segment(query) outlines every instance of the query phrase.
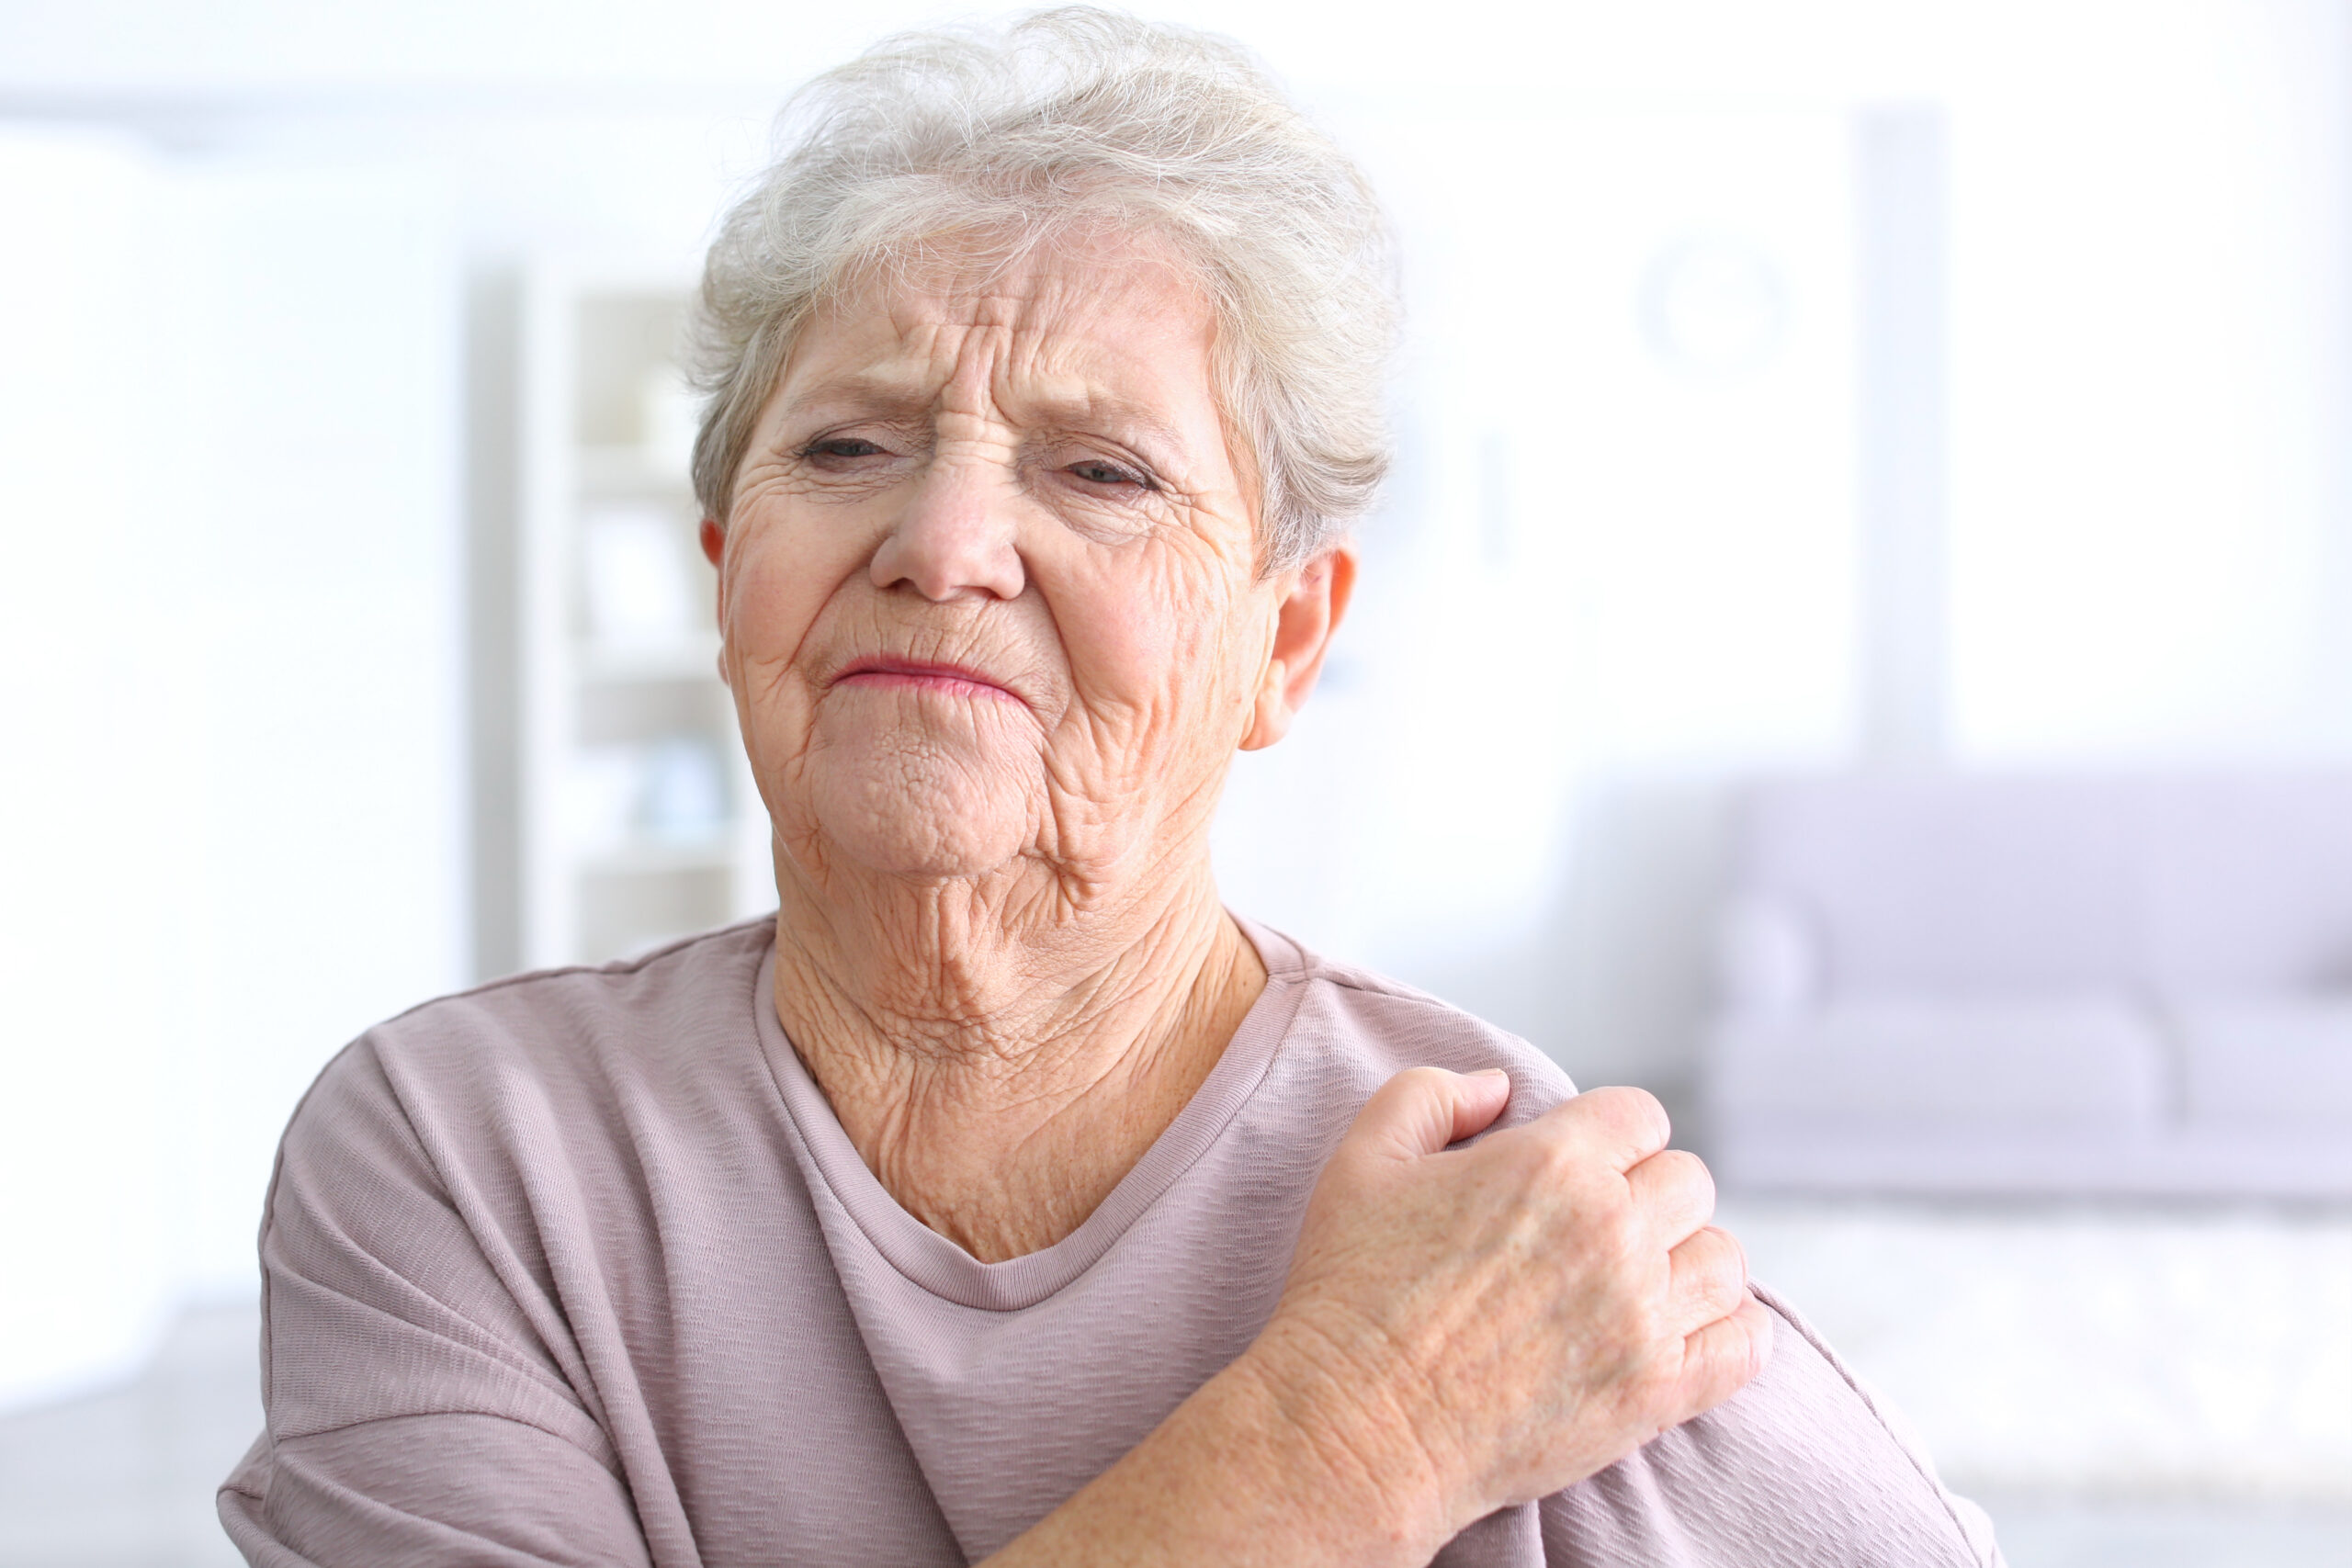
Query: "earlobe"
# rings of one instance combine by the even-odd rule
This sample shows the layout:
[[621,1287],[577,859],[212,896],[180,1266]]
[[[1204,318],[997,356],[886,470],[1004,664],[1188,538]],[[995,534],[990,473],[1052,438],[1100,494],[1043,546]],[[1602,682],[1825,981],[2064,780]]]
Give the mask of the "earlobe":
[[1252,711],[1251,723],[1238,748],[1243,750],[1256,750],[1273,745],[1286,735],[1293,714],[1284,697],[1290,680],[1286,662],[1279,656],[1271,659],[1262,678]]
[[1352,590],[1356,559],[1351,544],[1337,544],[1300,569],[1278,607],[1274,639],[1255,706],[1251,727],[1240,749],[1260,750],[1282,739],[1313,690],[1334,633],[1346,612]]
[[[722,527],[715,519],[705,517],[699,525],[698,539],[703,552],[716,570],[715,597],[715,621],[723,632],[727,623],[727,579],[723,565],[725,536]],[[723,651],[720,661],[722,680],[725,676]]]

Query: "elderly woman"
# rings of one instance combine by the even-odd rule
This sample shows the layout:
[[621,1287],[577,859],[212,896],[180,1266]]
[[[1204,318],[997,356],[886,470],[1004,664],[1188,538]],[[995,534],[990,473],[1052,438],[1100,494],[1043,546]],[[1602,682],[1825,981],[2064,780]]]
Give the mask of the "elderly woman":
[[265,1222],[266,1431],[221,1493],[226,1526],[254,1563],[1078,1564],[1989,1563],[1991,1539],[1804,1326],[1748,1281],[1702,1169],[1638,1091],[1573,1092],[1543,1055],[1428,996],[1325,961],[1222,908],[1209,871],[1208,829],[1233,751],[1278,742],[1314,686],[1356,570],[1344,531],[1381,479],[1380,369],[1393,319],[1379,214],[1358,174],[1234,50],[1199,36],[1082,10],[1038,16],[1000,36],[901,39],[819,81],[796,100],[782,158],[723,227],[701,292],[708,409],[695,462],[731,689],[774,833],[778,914],[618,964],[514,977],[425,1006],[368,1032],[328,1067],[288,1128]]

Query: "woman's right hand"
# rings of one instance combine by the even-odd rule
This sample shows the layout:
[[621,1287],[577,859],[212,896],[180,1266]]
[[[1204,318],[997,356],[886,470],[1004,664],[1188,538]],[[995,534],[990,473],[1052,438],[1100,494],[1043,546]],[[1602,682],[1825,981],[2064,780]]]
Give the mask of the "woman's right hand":
[[1668,1149],[1668,1121],[1655,1098],[1636,1089],[1602,1089],[1573,1098],[1532,1122],[1451,1149],[1488,1126],[1509,1101],[1508,1077],[1419,1067],[1396,1076],[1372,1098],[1330,1160],[1311,1200],[1285,1290],[1272,1321],[1244,1359],[1328,1464],[1358,1474],[1373,1495],[1420,1503],[1389,1529],[1442,1541],[1487,1512],[1566,1488],[1730,1396],[1756,1374],[1770,1350],[1771,1317],[1749,1292],[1739,1244],[1712,1224],[1713,1183],[1695,1156]]

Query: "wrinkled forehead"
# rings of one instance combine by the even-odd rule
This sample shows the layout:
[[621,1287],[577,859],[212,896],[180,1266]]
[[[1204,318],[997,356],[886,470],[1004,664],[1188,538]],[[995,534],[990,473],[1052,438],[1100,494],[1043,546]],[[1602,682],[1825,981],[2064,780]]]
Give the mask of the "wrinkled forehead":
[[790,412],[838,405],[902,414],[936,413],[944,405],[1025,424],[1057,425],[1111,418],[1151,426],[1199,455],[1225,444],[1214,377],[1215,311],[1190,268],[1173,248],[1144,236],[1069,237],[1009,257],[989,247],[936,247],[863,266],[823,298],[796,342],[779,379],[776,395]]

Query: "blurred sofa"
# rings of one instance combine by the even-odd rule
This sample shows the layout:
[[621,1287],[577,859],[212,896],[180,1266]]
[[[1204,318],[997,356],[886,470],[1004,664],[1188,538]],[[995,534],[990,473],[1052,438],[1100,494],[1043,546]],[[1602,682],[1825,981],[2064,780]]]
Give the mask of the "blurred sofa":
[[2352,1198],[2352,772],[2291,775],[2007,776],[1929,773],[1787,778],[1755,785],[1739,804],[1722,935],[1721,1001],[1706,1040],[1700,1089],[1714,1169],[1727,1189],[1960,1193],[2134,1193]]

